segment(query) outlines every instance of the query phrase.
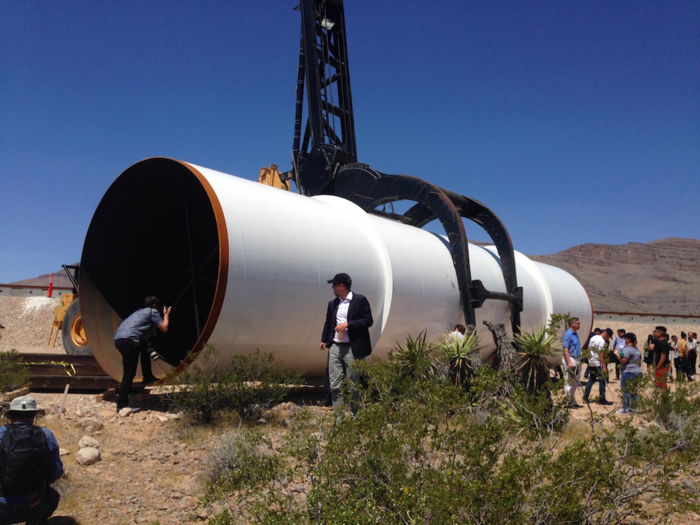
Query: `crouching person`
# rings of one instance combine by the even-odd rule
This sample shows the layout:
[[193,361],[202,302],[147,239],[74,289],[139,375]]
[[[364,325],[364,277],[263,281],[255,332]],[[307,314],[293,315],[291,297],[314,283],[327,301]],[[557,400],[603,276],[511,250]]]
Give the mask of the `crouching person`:
[[0,525],[23,523],[43,525],[48,523],[48,519],[56,510],[60,497],[57,491],[49,486],[63,476],[63,468],[56,439],[49,429],[35,426],[35,419],[38,413],[44,414],[43,409],[37,407],[37,401],[28,395],[13,399],[4,416],[10,422],[0,428]]

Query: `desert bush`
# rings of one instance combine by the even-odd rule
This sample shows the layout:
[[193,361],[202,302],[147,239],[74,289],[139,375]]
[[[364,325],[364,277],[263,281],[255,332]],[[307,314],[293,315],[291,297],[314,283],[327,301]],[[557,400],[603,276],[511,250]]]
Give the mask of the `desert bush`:
[[554,313],[550,314],[550,318],[546,330],[548,334],[553,336],[556,338],[561,337],[564,332],[569,328],[569,322],[573,316],[568,312],[566,313]]
[[30,378],[30,371],[28,366],[20,362],[18,358],[19,354],[13,349],[6,352],[0,352],[0,394],[6,392],[18,389],[28,385]]
[[426,331],[422,330],[415,339],[409,335],[404,345],[398,343],[396,348],[390,352],[389,357],[391,361],[400,365],[402,375],[412,378],[419,378],[424,379],[438,375],[440,371],[440,364],[432,354],[434,350],[434,343],[426,340]]
[[444,361],[448,364],[449,370],[449,377],[456,386],[460,386],[469,387],[476,370],[481,366],[481,360],[480,351],[481,349],[479,337],[473,326],[469,326],[466,335],[461,339],[452,336],[452,334],[446,334],[436,345],[436,349]]
[[238,489],[245,486],[261,484],[271,478],[271,473],[276,472],[279,460],[272,451],[271,445],[260,432],[242,432],[238,429],[224,434],[216,447],[210,452],[204,465],[204,474],[208,482],[219,491],[224,492]]
[[537,393],[550,382],[550,365],[548,359],[560,350],[555,348],[556,337],[544,327],[536,327],[528,331],[522,331],[518,334],[513,334],[513,343],[517,351],[517,355],[514,370],[518,381],[528,393]]
[[[262,434],[248,434],[249,444],[235,448],[234,473],[245,462],[264,474],[234,475],[235,482],[222,492],[233,494],[245,487],[246,499],[236,499],[243,520],[270,524],[295,523],[464,523],[487,524],[514,523],[583,523],[587,524],[632,523],[648,518],[651,492],[665,515],[699,508],[693,493],[679,478],[700,466],[700,426],[672,424],[664,425],[607,415],[593,418],[573,439],[561,429],[566,420],[566,411],[551,403],[547,388],[531,393],[512,376],[483,367],[475,371],[469,392],[450,381],[439,381],[429,374],[404,374],[400,362],[361,363],[366,385],[360,388],[361,408],[356,417],[335,422],[330,415],[313,418],[306,413],[304,422],[294,426],[274,463],[251,453],[267,447]],[[649,415],[670,407],[670,412],[696,422],[700,407],[683,401],[689,392],[669,392],[661,396],[647,390],[642,392]],[[510,382],[508,404],[492,394],[501,382]],[[222,497],[221,484],[212,483],[209,498]],[[562,397],[557,384],[552,389],[554,400]]]
[[700,415],[698,411],[698,389],[696,384],[682,381],[676,382],[674,391],[654,387],[653,377],[649,374],[643,379],[632,382],[631,390],[638,393],[647,390],[650,394],[640,396],[640,402],[638,410],[649,420],[659,425],[666,430],[680,432],[689,426],[700,426]]
[[209,345],[189,368],[177,376],[170,374],[166,382],[174,388],[167,396],[173,408],[181,411],[198,423],[209,424],[228,412],[236,412],[240,418],[249,421],[259,419],[264,411],[284,399],[290,385],[299,385],[304,383],[300,374],[293,374],[279,363],[275,363],[273,353],[262,353],[258,350],[252,355],[232,355],[231,360],[231,370],[222,371],[216,364],[216,349]]

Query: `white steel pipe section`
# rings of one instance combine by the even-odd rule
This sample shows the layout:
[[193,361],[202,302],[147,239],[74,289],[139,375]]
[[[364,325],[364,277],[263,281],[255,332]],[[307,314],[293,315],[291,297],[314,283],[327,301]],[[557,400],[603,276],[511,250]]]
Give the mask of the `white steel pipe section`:
[[[159,351],[178,363],[191,351],[199,352],[207,342],[217,349],[219,366],[226,368],[232,354],[271,352],[287,366],[312,378],[325,375],[326,354],[318,349],[327,306],[333,295],[327,280],[340,271],[353,277],[353,289],[369,298],[375,322],[370,331],[375,357],[383,358],[399,342],[426,329],[428,338],[437,338],[463,320],[456,277],[447,241],[433,233],[366,213],[346,199],[329,196],[307,197],[172,159],[147,159],[127,169],[108,190],[93,218],[84,246],[80,281],[83,322],[96,359],[114,379],[121,378],[121,359],[111,340],[121,320],[137,308],[145,295],[153,294],[178,307],[171,317],[171,332],[161,335]],[[570,313],[582,319],[582,340],[592,324],[592,308],[587,293],[577,280],[563,270],[532,261],[516,251],[518,284],[524,288],[524,310],[520,321],[525,329],[546,324],[551,313]],[[481,280],[488,290],[506,292],[496,249],[469,244],[472,278]],[[485,346],[483,357],[489,358],[495,346],[482,320],[509,325],[509,308],[504,301],[488,300],[477,311],[477,328]]]

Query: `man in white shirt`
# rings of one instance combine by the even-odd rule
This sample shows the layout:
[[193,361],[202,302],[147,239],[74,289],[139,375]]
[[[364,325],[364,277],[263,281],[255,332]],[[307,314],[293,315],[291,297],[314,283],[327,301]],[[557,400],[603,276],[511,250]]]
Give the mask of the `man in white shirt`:
[[461,324],[457,324],[454,329],[449,335],[451,340],[455,341],[462,342],[466,333],[466,327]]
[[696,369],[697,355],[698,348],[697,333],[689,332],[687,341],[688,359],[687,367],[688,381],[694,381],[694,377]]
[[604,357],[604,347],[607,341],[612,337],[613,333],[612,329],[607,328],[599,335],[595,335],[591,337],[588,345],[589,357],[588,369],[590,374],[583,396],[584,403],[589,403],[589,395],[593,385],[597,380],[599,384],[599,399],[598,404],[605,405],[613,405],[613,403],[607,400],[605,396],[606,392],[606,377],[608,372]]
[[[365,297],[351,291],[352,279],[345,273],[338,273],[328,283],[332,284],[335,299],[329,302],[320,347],[322,351],[328,350],[329,354],[328,365],[328,371],[333,407],[335,411],[341,411],[343,404],[341,389],[345,377],[355,386],[359,381],[359,375],[353,363],[371,354],[371,345],[369,329],[373,324],[373,320],[369,303]],[[351,410],[354,415],[359,408],[356,403],[351,403]]]

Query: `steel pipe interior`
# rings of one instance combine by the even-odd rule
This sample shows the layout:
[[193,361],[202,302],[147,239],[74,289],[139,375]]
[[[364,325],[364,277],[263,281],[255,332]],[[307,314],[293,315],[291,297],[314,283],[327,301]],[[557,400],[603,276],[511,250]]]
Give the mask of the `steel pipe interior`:
[[[211,312],[219,282],[220,250],[215,213],[204,186],[185,165],[166,159],[150,159],[138,163],[128,169],[112,184],[95,212],[86,237],[81,258],[80,291],[81,312],[93,353],[106,371],[114,377],[121,377],[121,360],[112,343],[113,335],[122,320],[140,307],[146,295],[156,295],[165,303],[175,306],[169,332],[153,338],[154,347],[169,361],[178,364],[196,346]],[[159,376],[168,367],[156,366]]]

